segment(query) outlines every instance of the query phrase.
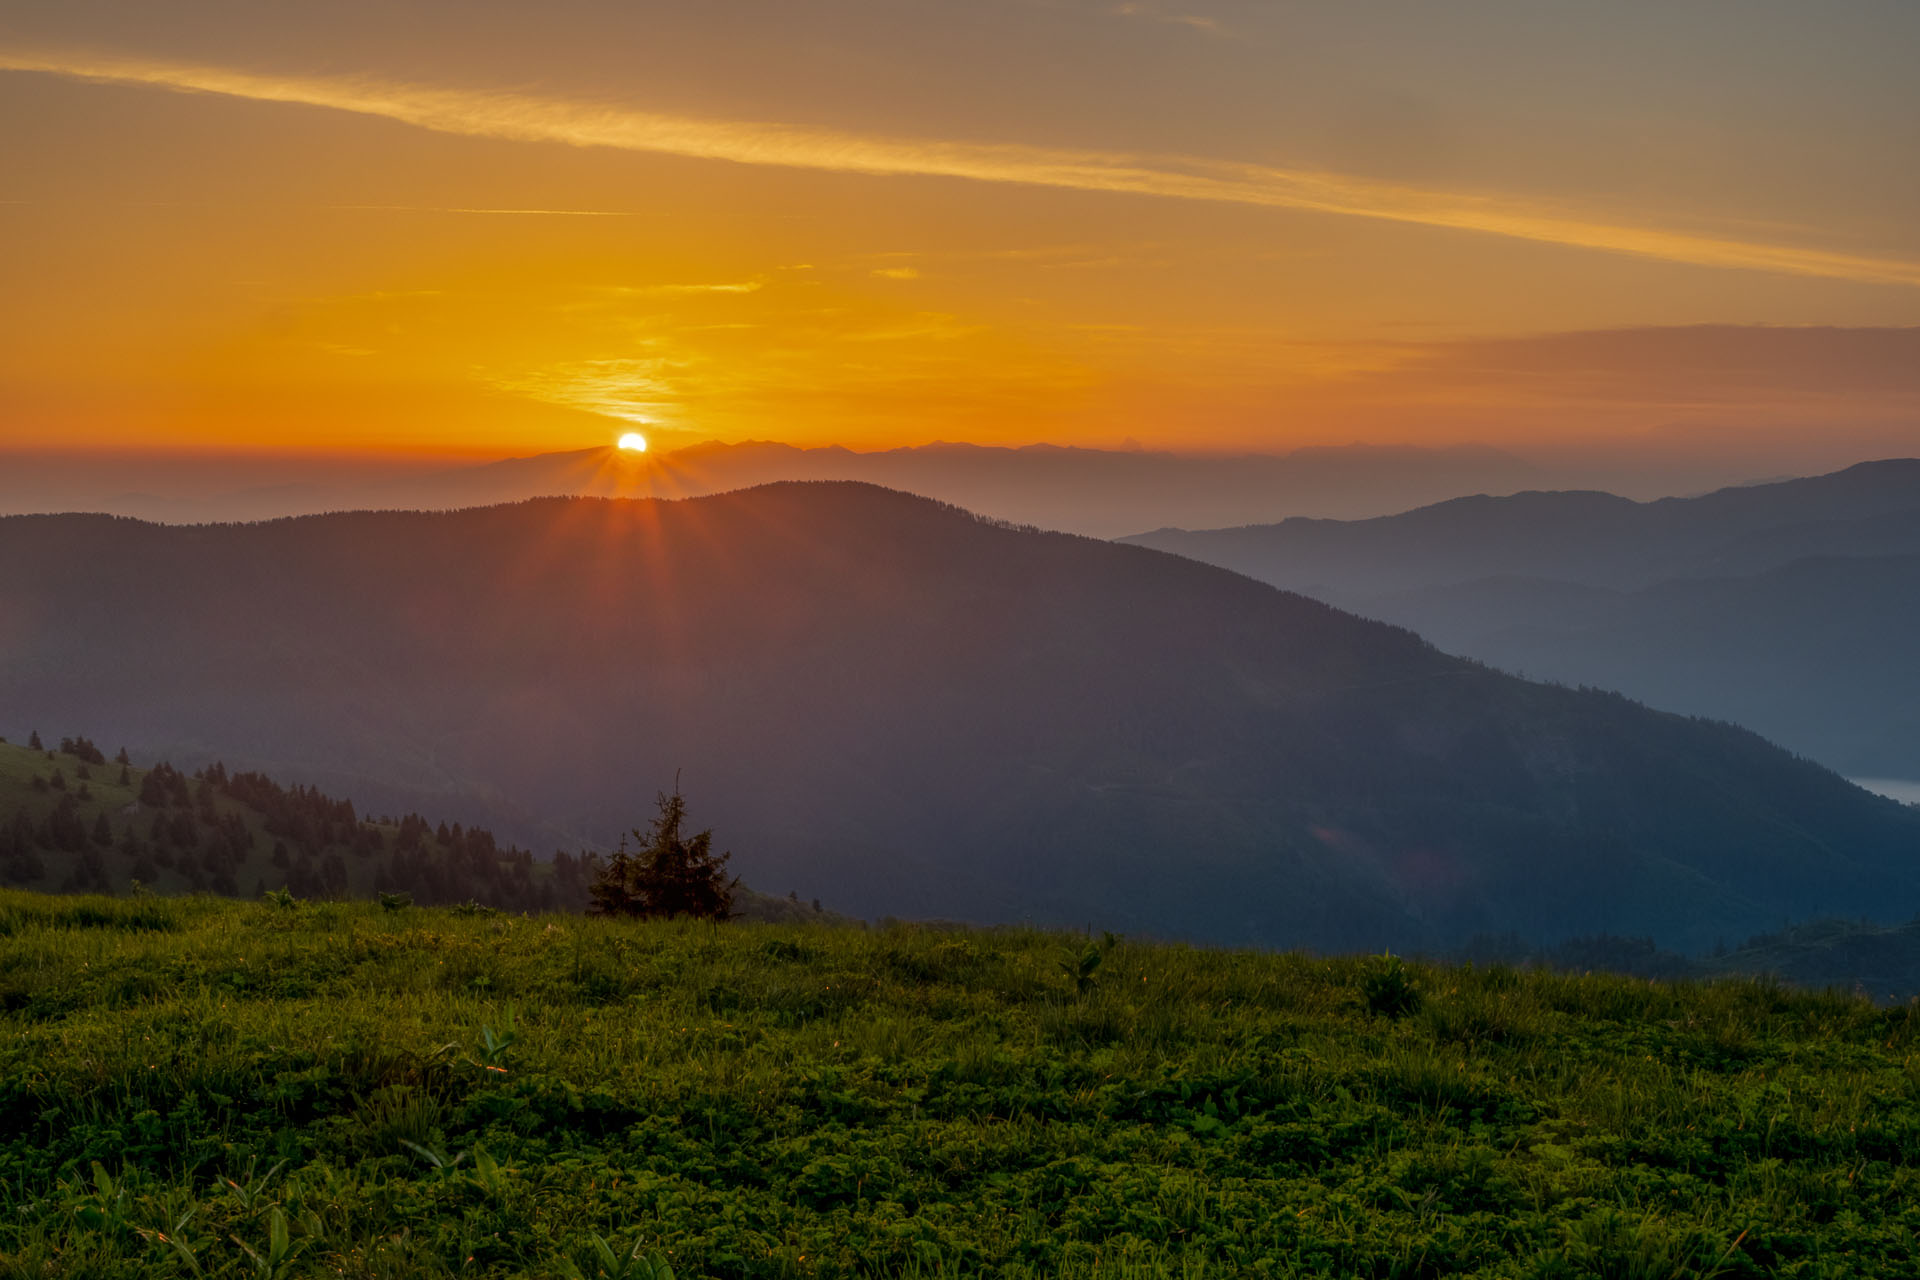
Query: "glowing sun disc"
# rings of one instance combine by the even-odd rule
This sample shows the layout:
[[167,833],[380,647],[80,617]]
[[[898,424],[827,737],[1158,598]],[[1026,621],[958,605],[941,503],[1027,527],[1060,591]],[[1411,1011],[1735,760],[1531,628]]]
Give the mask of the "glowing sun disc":
[[647,439],[638,432],[630,432],[621,436],[617,443],[619,449],[637,452],[645,452],[648,447]]

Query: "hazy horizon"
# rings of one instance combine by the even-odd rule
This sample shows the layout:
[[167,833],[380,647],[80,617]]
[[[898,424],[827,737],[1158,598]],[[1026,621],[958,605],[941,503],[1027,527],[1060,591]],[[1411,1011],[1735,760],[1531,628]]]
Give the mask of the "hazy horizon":
[[798,450],[769,441],[706,442],[638,454],[603,445],[544,453],[499,456],[350,454],[298,452],[0,450],[0,516],[85,511],[181,524],[261,520],[347,509],[459,507],[567,493],[632,497],[685,497],[783,479],[861,479],[946,500],[996,518],[1110,538],[1164,527],[1207,528],[1278,521],[1291,516],[1363,520],[1473,494],[1504,495],[1527,490],[1595,489],[1642,502],[1821,473],[1884,457],[1824,449],[1782,459],[1690,457],[1655,466],[1623,450],[1533,451],[1467,444],[1436,448],[1360,444],[1271,451],[1104,450],[1058,445],[978,446],[944,440],[865,451],[826,446]]

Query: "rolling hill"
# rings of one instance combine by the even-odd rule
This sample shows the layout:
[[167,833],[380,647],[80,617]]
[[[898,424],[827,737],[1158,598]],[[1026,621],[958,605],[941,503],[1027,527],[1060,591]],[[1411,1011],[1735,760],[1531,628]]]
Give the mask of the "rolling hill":
[[601,841],[637,822],[678,771],[692,807],[751,884],[820,897],[851,913],[1083,925],[1225,942],[1414,948],[1505,930],[1540,939],[1606,931],[1691,949],[1822,913],[1905,919],[1920,902],[1920,816],[1733,728],[1655,713],[1615,696],[1531,684],[1443,654],[1417,637],[1174,555],[995,524],[927,500],[859,484],[785,484],[683,502],[559,499],[449,513],[344,514],[246,526],[166,527],[95,515],[0,519],[0,703],[10,724],[58,724],[190,764],[213,754],[389,810],[430,807],[551,848],[554,829]]
[[1443,649],[1538,678],[1613,688],[1664,709],[1734,721],[1853,776],[1920,778],[1920,675],[1911,659],[1920,588],[1920,460],[1890,460],[1819,477],[1644,504],[1594,493],[1529,493],[1506,498],[1467,498],[1372,521],[1305,521],[1191,533],[1168,530],[1126,540],[1215,563],[1417,631]]
[[1384,597],[1366,609],[1372,615],[1417,627],[1438,645],[1530,676],[1621,689],[1660,708],[1732,719],[1854,777],[1920,778],[1920,666],[1914,662],[1914,636],[1920,633],[1920,556],[1810,557],[1751,576],[1676,580],[1621,594],[1536,580],[1493,581]]
[[274,1275],[255,1260],[282,1240],[280,1277],[664,1277],[664,1273],[727,1280],[974,1274],[1009,1280],[1150,1280],[1203,1276],[1597,1280],[1863,1280],[1920,1274],[1920,1203],[1913,1195],[1919,1017],[1851,998],[1749,981],[1693,983],[1153,945],[1024,930],[773,928],[555,917],[482,919],[452,910],[46,896],[0,889],[0,1159],[11,1181],[0,1246],[11,1276],[105,1280]]
[[1193,531],[1169,528],[1121,539],[1232,569],[1274,585],[1357,600],[1395,591],[1498,578],[1543,578],[1627,591],[1669,579],[1761,573],[1809,556],[1920,554],[1920,458],[1863,463],[1828,475],[1718,490],[1704,496],[1640,502],[1596,491],[1555,491],[1461,497],[1393,515],[1357,520],[1294,518],[1271,524]]

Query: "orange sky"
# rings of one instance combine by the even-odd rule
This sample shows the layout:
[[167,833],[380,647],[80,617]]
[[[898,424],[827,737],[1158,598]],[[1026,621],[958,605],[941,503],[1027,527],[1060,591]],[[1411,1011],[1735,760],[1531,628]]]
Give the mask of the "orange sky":
[[1600,5],[1587,14],[1512,5],[1079,4],[1069,0],[665,6],[604,3],[276,6],[75,1],[12,7],[0,21],[0,290],[0,447],[388,449],[486,456],[598,444],[639,423],[662,447],[710,437],[880,446],[938,439],[1271,450],[1326,442],[1732,441],[1741,433],[1857,433],[1868,453],[1920,446],[1920,93],[1905,54],[1920,46],[1912,6]]

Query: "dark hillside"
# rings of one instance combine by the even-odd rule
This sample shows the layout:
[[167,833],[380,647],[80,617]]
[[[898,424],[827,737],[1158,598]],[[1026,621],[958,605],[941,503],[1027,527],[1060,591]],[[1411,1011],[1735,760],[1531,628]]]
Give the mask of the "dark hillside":
[[397,819],[358,814],[352,803],[303,786],[285,787],[255,772],[230,772],[220,763],[188,775],[163,762],[149,769],[107,758],[85,737],[50,744],[51,751],[0,741],[0,884],[61,892],[126,893],[135,881],[157,893],[205,893],[250,897],[283,888],[302,898],[372,897],[376,893],[404,894],[422,904],[478,903],[521,910],[581,909],[593,864],[566,854],[537,862],[529,852],[498,841],[489,830],[430,822],[414,812]]
[[1920,628],[1920,556],[1810,558],[1753,576],[1667,582],[1636,592],[1605,598],[1578,615],[1530,591],[1481,629],[1459,616],[1460,630],[1444,636],[1436,627],[1435,643],[1539,678],[1576,680],[1624,690],[1666,709],[1732,718],[1854,777],[1920,778],[1920,664],[1914,660]]
[[1920,675],[1912,658],[1920,607],[1920,460],[1866,463],[1835,474],[1646,504],[1582,492],[1467,498],[1374,521],[1303,521],[1192,533],[1169,530],[1128,540],[1195,557],[1416,631],[1443,649],[1533,677],[1615,689],[1662,709],[1732,721],[1854,777],[1920,778]]
[[[208,894],[254,898],[281,889],[301,899],[341,900],[394,894],[422,905],[475,905],[514,911],[582,911],[589,905],[588,887],[603,865],[602,851],[557,851],[543,859],[497,839],[490,830],[420,816],[374,817],[309,786],[286,787],[256,772],[231,772],[218,762],[188,774],[162,762],[149,769],[118,759],[109,761],[95,744],[84,738],[59,740],[50,750],[0,740],[0,886],[66,893]],[[737,885],[732,905],[734,917],[765,923],[853,923],[821,906]]]
[[1443,655],[1414,636],[1206,566],[1144,549],[993,525],[924,500],[858,484],[787,484],[679,503],[569,499],[444,514],[349,514],[248,526],[165,528],[94,516],[0,520],[5,589],[0,702],[16,722],[81,723],[136,748],[215,744],[231,763],[272,762],[289,779],[378,778],[394,791],[495,815],[510,795],[526,813],[603,840],[636,823],[678,769],[695,811],[719,825],[748,882],[794,889],[854,913],[1083,924],[1225,941],[1367,947],[1441,945],[1481,932],[1642,934],[1692,947],[1822,912],[1905,918],[1920,899],[1920,818],[1735,729],[1651,713],[1618,697],[1531,685]]
[[1920,553],[1920,459],[1893,459],[1862,464],[1828,475],[1722,490],[1697,497],[1638,502],[1604,493],[1565,491],[1464,497],[1393,515],[1361,520],[1291,519],[1274,524],[1192,531],[1168,528],[1124,539],[1233,569],[1269,583],[1355,603],[1386,593],[1505,577],[1532,577],[1625,590],[1675,578],[1761,572],[1812,555],[1887,555]]

